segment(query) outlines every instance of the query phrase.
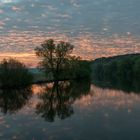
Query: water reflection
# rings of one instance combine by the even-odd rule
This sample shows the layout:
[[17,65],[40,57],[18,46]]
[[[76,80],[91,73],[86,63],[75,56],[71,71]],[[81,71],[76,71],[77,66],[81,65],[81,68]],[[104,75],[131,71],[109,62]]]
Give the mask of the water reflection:
[[80,98],[84,95],[85,95],[89,94],[90,88],[90,82],[84,81],[76,82],[72,81],[70,82],[67,81],[63,82],[56,82],[51,85],[46,85],[43,92],[39,97],[42,100],[37,104],[36,109],[36,113],[41,115],[45,120],[50,122],[54,122],[57,117],[61,119],[64,119],[71,116],[74,112],[72,105],[73,104],[75,100]]
[[[134,94],[132,91],[131,94],[118,90],[106,89],[100,88],[86,81],[82,81],[76,82],[71,81],[71,82],[57,82],[53,84],[39,85],[33,85],[33,95],[30,93],[30,89],[24,92],[14,92],[10,93],[8,89],[5,95],[3,91],[0,91],[0,109],[2,110],[7,101],[7,113],[15,113],[11,115],[7,114],[7,115],[0,113],[0,139],[5,140],[17,139],[20,140],[37,140],[39,139],[44,140],[48,139],[61,140],[70,139],[74,140],[78,139],[83,140],[98,139],[102,140],[106,139],[121,140],[125,139],[129,140],[136,139],[140,139],[139,133],[140,125],[139,117],[140,119],[140,94]],[[27,101],[31,96],[32,95],[32,97],[27,104]],[[65,121],[60,120],[65,118]],[[47,122],[44,122],[44,118]],[[67,118],[71,116],[71,118]]]
[[104,80],[100,80],[94,79],[93,81],[94,85],[96,85],[98,87],[105,89],[121,90],[125,92],[125,93],[129,93],[133,92],[138,94],[139,92],[140,94],[140,82],[135,80],[133,80],[129,81],[125,79],[121,79],[117,80],[119,79],[115,80],[117,79]]
[[10,114],[15,113],[19,110],[27,103],[30,98],[32,94],[31,89],[29,86],[28,88],[22,89],[6,89],[0,90],[0,111],[5,114],[10,113]]

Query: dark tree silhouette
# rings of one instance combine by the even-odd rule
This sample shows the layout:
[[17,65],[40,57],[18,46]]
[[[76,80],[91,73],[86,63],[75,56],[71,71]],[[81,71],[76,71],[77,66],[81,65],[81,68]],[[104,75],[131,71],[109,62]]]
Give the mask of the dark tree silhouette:
[[71,65],[70,64],[71,61],[69,60],[75,59],[73,58],[77,59],[76,57],[72,57],[70,54],[72,53],[74,46],[69,43],[65,42],[62,41],[57,44],[55,43],[53,39],[49,39],[49,40],[44,41],[42,45],[41,43],[41,47],[38,47],[35,49],[36,55],[44,59],[40,62],[42,68],[44,68],[47,75],[51,73],[54,79],[59,79],[63,72],[67,69],[67,70],[70,69]]
[[3,87],[7,88],[12,87],[22,87],[27,86],[32,83],[33,78],[32,74],[29,72],[25,65],[18,61],[14,59],[5,59],[1,62],[0,67],[0,86]]

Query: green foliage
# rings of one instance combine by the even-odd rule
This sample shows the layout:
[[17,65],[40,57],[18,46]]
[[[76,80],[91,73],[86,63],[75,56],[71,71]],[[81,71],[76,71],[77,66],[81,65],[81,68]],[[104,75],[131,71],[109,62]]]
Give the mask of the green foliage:
[[75,72],[75,77],[78,79],[82,78],[83,80],[83,78],[90,79],[92,70],[91,69],[91,62],[89,61],[84,60],[80,60],[76,63],[78,64],[75,66],[75,70],[74,74]]
[[129,58],[126,59],[122,60],[118,62],[117,70],[117,74],[118,78],[121,78],[118,80],[124,81],[125,83],[125,81],[129,82],[133,81],[133,65],[134,67],[133,63],[135,63],[132,61],[135,61]]
[[1,63],[0,66],[0,86],[5,87],[22,87],[27,86],[32,83],[33,78],[32,74],[31,74],[25,66],[25,65],[18,61],[13,59],[9,59],[9,60],[4,59]]
[[134,71],[134,76],[136,80],[140,81],[140,58],[136,60],[134,64],[134,70],[133,73]]
[[103,82],[105,83],[109,83],[118,87],[130,90],[130,89],[134,89],[138,90],[138,87],[140,87],[140,55],[138,54],[128,54],[130,55],[119,56],[115,57],[105,58],[98,59],[94,61],[92,66],[93,72],[93,81]]

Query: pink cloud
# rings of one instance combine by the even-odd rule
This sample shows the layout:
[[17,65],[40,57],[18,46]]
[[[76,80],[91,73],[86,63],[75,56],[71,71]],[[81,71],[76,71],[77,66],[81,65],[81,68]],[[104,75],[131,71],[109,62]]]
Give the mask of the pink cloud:
[[0,26],[4,26],[6,24],[2,21],[0,21]]
[[4,11],[0,9],[0,14],[4,13]]
[[14,6],[12,8],[13,11],[20,11],[21,9],[21,8]]

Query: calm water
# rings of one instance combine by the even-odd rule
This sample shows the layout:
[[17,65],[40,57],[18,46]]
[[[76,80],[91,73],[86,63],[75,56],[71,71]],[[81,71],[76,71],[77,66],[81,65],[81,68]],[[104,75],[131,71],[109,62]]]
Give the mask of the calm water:
[[42,140],[92,140],[90,139],[99,140],[136,140],[140,139],[140,97],[138,93],[137,94],[132,92],[127,93],[120,90],[107,89],[103,89],[96,86],[87,82],[82,82],[78,83],[74,82],[63,82],[58,83],[39,86],[34,84],[30,90],[30,88],[22,90],[6,90],[0,91],[0,139],[3,140]]

